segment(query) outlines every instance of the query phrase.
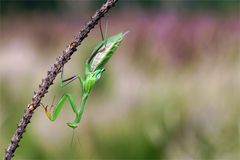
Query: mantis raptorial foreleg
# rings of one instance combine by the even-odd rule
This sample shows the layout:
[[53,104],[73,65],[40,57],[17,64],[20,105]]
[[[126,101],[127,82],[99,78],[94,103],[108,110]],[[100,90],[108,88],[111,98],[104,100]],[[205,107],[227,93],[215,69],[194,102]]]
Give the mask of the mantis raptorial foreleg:
[[55,121],[62,109],[64,105],[66,100],[68,100],[72,109],[74,112],[75,113],[77,114],[77,107],[72,97],[69,93],[65,93],[59,101],[55,107],[53,112],[51,115],[50,110],[46,110],[46,114],[51,121]]
[[[86,102],[87,96],[83,96],[82,99],[83,97],[79,111],[77,106],[73,99],[72,95],[68,93],[65,93],[62,97],[58,102],[54,108],[53,112],[51,114],[51,110],[53,107],[54,99],[52,103],[52,104],[48,110],[48,106],[45,107],[43,104],[41,104],[43,107],[47,116],[51,121],[55,121],[56,119],[59,115],[66,101],[67,100],[68,100],[70,105],[72,109],[76,115],[76,117],[74,121],[72,122],[68,123],[68,124],[72,126],[76,123],[73,122],[75,121],[78,121],[78,118],[80,122],[80,120],[84,110],[84,106]],[[63,70],[62,68],[61,75],[61,87],[63,87],[67,85],[77,79],[79,79],[82,89],[83,87],[83,81],[81,77],[76,75],[64,80],[63,77]],[[54,98],[55,100],[55,97]]]
[[[72,95],[68,93],[65,93],[59,101],[54,108],[53,112],[51,114],[51,111],[46,109],[45,110],[45,112],[50,121],[55,121],[56,119],[59,115],[66,101],[68,100],[70,105],[72,109],[76,115],[76,117],[74,121],[68,123],[69,126],[73,128],[76,128],[81,119],[83,113],[85,108],[85,104],[88,96],[88,94],[83,95],[81,104],[79,108],[74,101]],[[43,106],[43,103],[42,105],[44,108],[47,108]]]

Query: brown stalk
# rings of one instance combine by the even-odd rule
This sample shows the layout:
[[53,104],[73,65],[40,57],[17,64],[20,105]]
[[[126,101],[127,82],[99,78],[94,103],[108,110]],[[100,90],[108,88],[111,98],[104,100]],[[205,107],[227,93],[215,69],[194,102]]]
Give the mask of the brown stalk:
[[11,141],[7,148],[5,152],[4,160],[10,160],[14,155],[14,153],[16,149],[19,145],[18,145],[27,126],[29,124],[35,110],[39,105],[41,101],[41,100],[48,91],[49,87],[52,85],[54,80],[57,75],[61,70],[65,63],[66,63],[70,60],[71,56],[77,49],[77,48],[81,43],[88,35],[88,34],[92,28],[93,29],[95,25],[97,25],[99,20],[113,7],[118,0],[107,0],[107,2],[98,10],[95,13],[81,31],[76,35],[74,39],[63,52],[63,54],[57,58],[57,61],[52,65],[51,69],[47,72],[47,77],[43,78],[41,83],[38,88],[34,93],[31,103],[28,104],[26,110],[25,108],[24,114],[20,121],[14,134],[11,139]]

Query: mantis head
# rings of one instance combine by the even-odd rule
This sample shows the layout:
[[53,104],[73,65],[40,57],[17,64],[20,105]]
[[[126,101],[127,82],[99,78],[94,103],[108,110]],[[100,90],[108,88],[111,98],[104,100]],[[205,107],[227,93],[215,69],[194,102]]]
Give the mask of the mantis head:
[[74,129],[78,127],[78,124],[73,122],[69,122],[71,123],[67,123],[68,126]]

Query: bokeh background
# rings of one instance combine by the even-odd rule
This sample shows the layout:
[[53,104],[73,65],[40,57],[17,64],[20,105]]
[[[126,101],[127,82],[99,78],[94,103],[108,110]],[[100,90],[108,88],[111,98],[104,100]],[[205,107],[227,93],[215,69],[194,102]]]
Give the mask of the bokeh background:
[[[106,66],[106,71],[91,93],[84,115],[79,127],[74,131],[65,124],[74,119],[74,114],[68,105],[63,110],[60,116],[54,123],[49,121],[40,106],[36,111],[15,155],[15,159],[130,159],[219,159],[234,160],[240,158],[240,55],[240,21],[239,1],[229,0],[180,0],[176,1],[132,0],[132,1],[119,1],[102,22],[104,29],[107,19],[108,23],[108,36],[121,32],[130,31],[123,41],[116,53]],[[0,76],[0,155],[2,155],[13,134],[26,106],[30,101],[34,91],[48,70],[75,35],[104,1],[50,0],[38,1],[24,0],[18,1],[0,0]],[[83,74],[84,64],[93,49],[101,40],[100,28],[96,27],[83,42],[76,53],[65,67],[65,78],[78,73]],[[58,99],[66,92],[71,93],[76,101],[79,105],[81,92],[80,85],[77,81],[64,88],[60,87],[59,75],[43,100],[43,104],[51,104],[54,95]]]

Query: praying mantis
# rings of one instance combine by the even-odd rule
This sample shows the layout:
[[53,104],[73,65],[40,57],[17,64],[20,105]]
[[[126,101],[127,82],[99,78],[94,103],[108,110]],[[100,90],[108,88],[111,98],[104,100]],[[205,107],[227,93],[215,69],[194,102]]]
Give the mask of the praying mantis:
[[[60,100],[59,100],[54,108],[53,112],[51,112],[51,111],[53,107],[53,103],[50,107],[46,106],[44,106],[41,102],[41,104],[44,109],[46,115],[49,119],[51,121],[55,121],[59,115],[66,101],[69,101],[69,103],[72,109],[75,114],[75,119],[72,121],[67,123],[68,126],[74,129],[78,126],[80,122],[85,109],[87,99],[92,89],[98,80],[101,78],[102,74],[105,70],[104,66],[112,56],[115,52],[117,48],[118,48],[124,37],[128,32],[123,33],[121,32],[117,34],[104,40],[104,39],[96,46],[87,62],[86,61],[85,67],[84,78],[80,77],[80,75],[76,75],[64,80],[63,79],[63,69],[62,67],[61,76],[61,87],[63,87],[67,85],[77,79],[79,80],[81,87],[82,98],[81,99],[81,103],[79,107],[76,104],[71,94],[69,93],[64,93],[64,94]],[[103,37],[102,31],[101,33],[102,37]],[[100,28],[101,30],[101,26],[100,24]]]

